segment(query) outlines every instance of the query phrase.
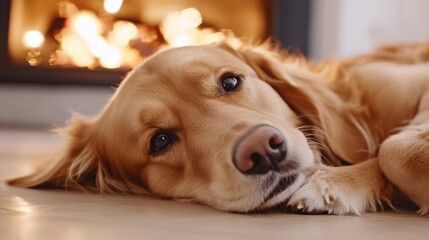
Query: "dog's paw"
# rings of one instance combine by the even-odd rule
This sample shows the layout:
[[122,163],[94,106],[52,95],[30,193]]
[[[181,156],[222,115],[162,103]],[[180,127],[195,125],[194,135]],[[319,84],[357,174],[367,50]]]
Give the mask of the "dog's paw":
[[300,189],[292,195],[288,203],[289,206],[301,212],[316,213],[340,214],[340,215],[353,213],[358,214],[368,209],[375,210],[375,202],[370,191],[361,186],[356,186],[356,180],[351,177],[338,172],[327,169],[328,170],[317,170]]
[[417,213],[423,216],[428,216],[429,218],[429,207],[427,206],[422,206],[418,211]]

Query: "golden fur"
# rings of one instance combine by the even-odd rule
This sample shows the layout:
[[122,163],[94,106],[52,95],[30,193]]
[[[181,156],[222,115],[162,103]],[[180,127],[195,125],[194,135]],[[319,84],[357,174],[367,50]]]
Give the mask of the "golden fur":
[[[331,60],[318,65],[312,65],[299,56],[282,52],[266,45],[230,47],[226,42],[217,45],[177,48],[157,53],[135,68],[121,84],[105,108],[97,117],[87,120],[74,116],[68,127],[61,131],[68,141],[64,150],[33,174],[9,181],[11,185],[26,187],[46,186],[95,191],[103,193],[123,193],[152,194],[166,198],[187,199],[209,205],[222,210],[243,212],[287,205],[302,211],[347,214],[379,209],[382,201],[394,206],[405,205],[396,198],[400,192],[417,207],[422,215],[429,213],[429,43],[407,46],[388,47],[371,54],[343,60]],[[234,143],[247,131],[258,124],[272,125],[283,134],[287,143],[287,161],[294,161],[296,166],[258,175],[247,175],[238,171],[231,160]],[[154,154],[151,150],[151,139],[159,130],[171,132],[176,137],[164,152]],[[238,90],[224,92],[219,86],[219,80],[224,74],[238,74],[243,79]],[[296,177],[285,190],[268,199],[269,193],[275,191],[280,179],[292,176]]]

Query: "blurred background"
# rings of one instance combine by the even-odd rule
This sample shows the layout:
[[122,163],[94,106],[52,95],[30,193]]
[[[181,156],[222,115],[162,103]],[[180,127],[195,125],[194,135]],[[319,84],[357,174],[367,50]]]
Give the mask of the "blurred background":
[[256,41],[271,37],[287,48],[300,51],[312,61],[316,62],[326,58],[345,57],[372,51],[381,45],[429,41],[429,1],[424,0],[219,0],[51,0],[1,0],[0,5],[0,127],[48,128],[62,125],[73,110],[88,116],[96,114],[105,104],[115,88],[131,67],[160,49],[167,47],[203,44],[215,42],[232,35]]

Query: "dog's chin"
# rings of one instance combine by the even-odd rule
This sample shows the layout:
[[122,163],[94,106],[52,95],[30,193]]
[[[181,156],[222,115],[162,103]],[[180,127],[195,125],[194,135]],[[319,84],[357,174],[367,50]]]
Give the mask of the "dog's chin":
[[277,210],[283,210],[287,209],[287,204],[288,200],[304,183],[306,178],[304,174],[299,174],[295,175],[291,175],[280,179],[277,182],[267,195],[264,200],[254,211],[265,211],[274,209]]

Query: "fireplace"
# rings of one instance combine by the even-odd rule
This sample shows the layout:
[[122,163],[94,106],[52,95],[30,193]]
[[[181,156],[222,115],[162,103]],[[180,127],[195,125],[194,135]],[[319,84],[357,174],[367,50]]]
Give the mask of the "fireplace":
[[182,1],[176,0],[56,0],[45,1],[38,0],[2,0],[0,4],[0,82],[19,83],[106,85],[116,85],[131,67],[160,49],[170,47],[213,43],[231,35],[257,41],[272,37],[279,40],[285,46],[291,45],[299,49],[305,54],[307,42],[309,1],[279,0],[207,0],[203,1],[193,0]]

